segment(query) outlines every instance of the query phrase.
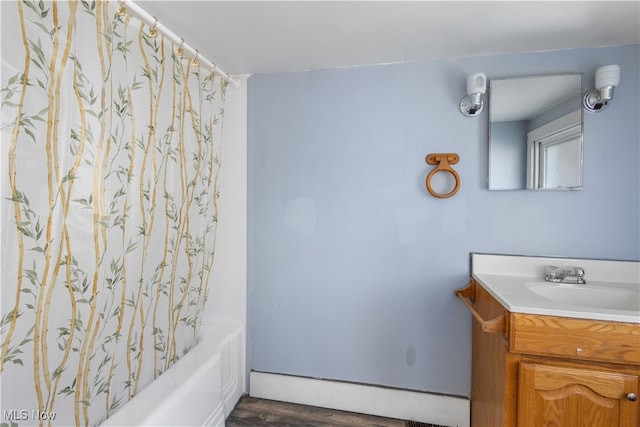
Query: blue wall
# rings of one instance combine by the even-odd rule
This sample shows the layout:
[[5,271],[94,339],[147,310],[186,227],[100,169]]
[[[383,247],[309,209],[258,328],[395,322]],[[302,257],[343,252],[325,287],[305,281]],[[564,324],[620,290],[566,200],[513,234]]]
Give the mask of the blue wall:
[[[248,366],[254,370],[350,381],[468,396],[470,388],[471,318],[452,292],[468,283],[470,252],[582,257],[637,260],[640,256],[639,87],[639,45],[480,57],[304,72],[253,75],[249,85],[249,169]],[[584,191],[572,192],[487,191],[487,114],[471,119],[460,114],[458,104],[465,92],[466,78],[472,72],[484,71],[489,78],[563,72],[584,72],[583,88],[591,87],[597,66],[620,63],[622,76],[613,104],[601,114],[584,113]],[[431,152],[456,152],[462,157],[457,167],[462,183],[459,193],[451,199],[435,199],[426,192],[423,181],[430,168],[423,159]]]
[[527,149],[527,133],[529,129],[529,120],[518,120],[520,121],[497,122],[490,123],[491,148],[489,152],[489,164],[493,166],[490,169],[489,178],[492,189],[522,189],[526,188]]

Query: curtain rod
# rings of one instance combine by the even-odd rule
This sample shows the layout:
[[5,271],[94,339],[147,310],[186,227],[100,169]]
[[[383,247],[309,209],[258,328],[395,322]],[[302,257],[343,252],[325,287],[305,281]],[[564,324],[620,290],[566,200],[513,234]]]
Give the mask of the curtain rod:
[[151,15],[131,0],[121,0],[120,5],[125,7],[131,14],[144,23],[151,27],[155,27],[157,31],[161,33],[171,40],[173,43],[181,45],[183,50],[188,53],[193,57],[197,57],[201,64],[212,70],[216,74],[227,80],[232,87],[236,88],[240,88],[240,82],[237,80],[231,77],[225,72],[219,68],[212,62],[200,54],[197,50],[192,47],[161,23],[155,17]]

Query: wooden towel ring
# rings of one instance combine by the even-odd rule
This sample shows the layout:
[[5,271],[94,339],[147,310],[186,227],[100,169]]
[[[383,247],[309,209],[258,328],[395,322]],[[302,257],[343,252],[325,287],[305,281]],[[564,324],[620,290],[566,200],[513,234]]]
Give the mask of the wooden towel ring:
[[[431,153],[426,158],[426,162],[431,165],[437,165],[437,167],[431,170],[427,176],[425,183],[427,189],[432,196],[439,198],[448,198],[456,194],[460,186],[460,178],[458,174],[450,165],[459,163],[459,155],[455,153]],[[435,192],[431,186],[431,179],[437,172],[448,172],[455,178],[455,186],[451,192],[444,194]]]

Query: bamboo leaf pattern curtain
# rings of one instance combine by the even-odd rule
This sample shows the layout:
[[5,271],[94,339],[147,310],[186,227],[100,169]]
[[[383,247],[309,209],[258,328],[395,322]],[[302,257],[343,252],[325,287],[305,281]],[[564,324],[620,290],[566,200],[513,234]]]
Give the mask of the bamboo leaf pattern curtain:
[[[18,425],[97,425],[171,365],[195,344],[210,282],[216,242],[221,131],[226,83],[175,53],[178,47],[162,37],[150,38],[143,23],[119,11],[117,1],[2,2],[2,80],[1,84],[2,190],[2,303],[1,333],[2,409],[28,410],[28,417]],[[55,420],[38,420],[32,411],[55,413]]]

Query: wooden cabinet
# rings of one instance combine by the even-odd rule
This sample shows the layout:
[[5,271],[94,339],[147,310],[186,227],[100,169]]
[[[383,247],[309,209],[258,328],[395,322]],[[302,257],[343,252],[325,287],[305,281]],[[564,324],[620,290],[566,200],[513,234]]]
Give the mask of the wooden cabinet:
[[577,369],[558,366],[551,363],[537,363],[521,362],[519,366],[518,391],[518,405],[517,412],[518,426],[625,426],[634,427],[638,426],[638,402],[629,400],[626,395],[638,395],[638,376],[602,371],[590,368]]
[[457,293],[473,313],[475,320],[473,324],[471,418],[471,427],[491,427],[500,426],[529,427],[552,426],[565,427],[596,426],[601,427],[612,426],[639,427],[640,423],[639,379],[640,375],[640,325],[636,324],[516,313],[510,313],[479,284],[473,280],[469,287]]

